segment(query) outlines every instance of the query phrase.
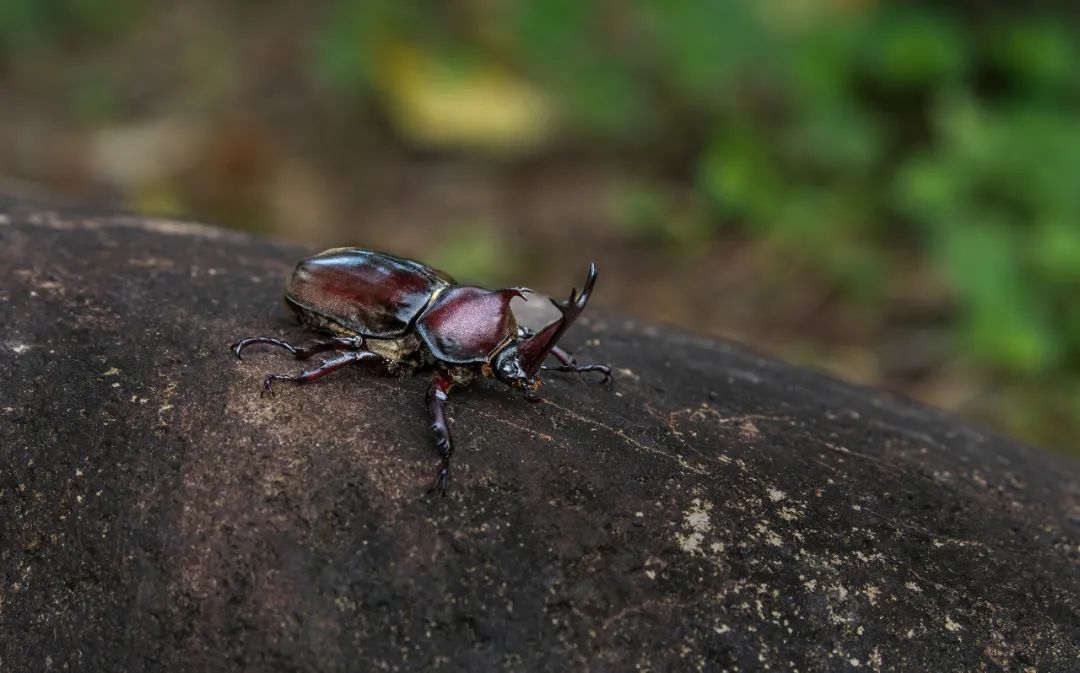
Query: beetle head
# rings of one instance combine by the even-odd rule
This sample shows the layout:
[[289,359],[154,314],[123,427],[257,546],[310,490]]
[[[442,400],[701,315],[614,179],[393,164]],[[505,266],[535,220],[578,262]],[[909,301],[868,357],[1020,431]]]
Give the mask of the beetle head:
[[495,356],[492,368],[496,378],[512,387],[524,389],[526,398],[531,401],[540,401],[536,391],[540,384],[539,380],[534,375],[530,375],[526,370],[522,354],[519,350],[517,343],[511,343],[504,348]]

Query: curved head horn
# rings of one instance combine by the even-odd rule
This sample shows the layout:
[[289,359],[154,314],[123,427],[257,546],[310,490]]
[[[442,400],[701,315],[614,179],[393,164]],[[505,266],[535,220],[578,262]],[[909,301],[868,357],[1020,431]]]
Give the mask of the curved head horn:
[[550,299],[562,314],[561,318],[548,325],[525,341],[519,343],[518,348],[521,354],[525,371],[530,377],[534,376],[551,350],[558,342],[570,326],[584,310],[592,291],[598,274],[595,263],[590,263],[588,275],[581,294],[577,294],[576,288],[571,291],[569,299],[565,301]]

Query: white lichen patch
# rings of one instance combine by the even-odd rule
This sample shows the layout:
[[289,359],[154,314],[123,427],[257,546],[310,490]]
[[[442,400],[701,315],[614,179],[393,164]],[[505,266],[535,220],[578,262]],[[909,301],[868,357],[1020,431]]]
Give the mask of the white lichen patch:
[[848,590],[843,584],[838,582],[834,587],[834,590],[840,601],[846,600],[848,594]]
[[771,487],[770,487],[767,492],[769,499],[774,502],[779,502],[785,498],[786,494],[781,490]]
[[628,368],[616,368],[616,372],[620,378],[629,378],[635,381],[640,381],[640,376]]
[[962,626],[958,623],[952,620],[950,616],[946,615],[944,625],[947,631],[954,632],[962,629]]
[[739,436],[746,441],[753,441],[758,439],[761,437],[761,433],[757,426],[750,420],[744,420],[739,426]]
[[689,509],[684,514],[683,520],[685,532],[676,533],[675,538],[681,549],[687,553],[698,554],[702,552],[702,544],[707,533],[712,530],[712,524],[710,518],[710,513],[713,507],[711,502],[698,498],[694,498]]
[[883,658],[877,645],[872,650],[869,656],[868,663],[872,666],[875,671],[880,671],[883,664]]
[[876,605],[880,594],[880,590],[876,586],[872,585],[867,585],[864,589],[864,593],[872,606]]
[[788,522],[792,522],[803,517],[803,513],[792,507],[785,506],[780,508],[777,514],[780,518]]
[[763,523],[758,523],[755,527],[755,531],[758,535],[758,538],[772,546],[782,546],[783,542],[782,537]]

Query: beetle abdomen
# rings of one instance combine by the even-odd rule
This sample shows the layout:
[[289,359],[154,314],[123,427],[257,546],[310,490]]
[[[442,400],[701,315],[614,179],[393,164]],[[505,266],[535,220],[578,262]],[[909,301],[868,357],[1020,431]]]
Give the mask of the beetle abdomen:
[[417,262],[382,253],[356,248],[336,248],[299,262],[286,285],[286,298],[298,312],[317,315],[359,335],[380,338],[396,337],[404,334],[438,291],[455,282],[448,275]]

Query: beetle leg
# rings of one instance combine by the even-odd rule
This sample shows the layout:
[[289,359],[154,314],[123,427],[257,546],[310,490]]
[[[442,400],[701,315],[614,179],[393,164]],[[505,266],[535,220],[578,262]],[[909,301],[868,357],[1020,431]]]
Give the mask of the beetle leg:
[[364,361],[379,362],[385,362],[385,357],[369,351],[352,351],[340,354],[323,362],[317,367],[303,371],[296,375],[274,374],[267,375],[264,381],[262,395],[273,395],[272,382],[278,380],[289,381],[298,384],[304,384],[312,382],[322,377],[350,364]]
[[258,337],[247,338],[230,345],[230,349],[242,361],[242,351],[253,344],[268,344],[286,349],[298,360],[304,360],[317,353],[332,350],[358,349],[363,347],[363,340],[359,337],[336,337],[323,341],[316,341],[306,346],[297,347],[285,341],[267,337]]
[[576,359],[567,351],[557,346],[552,348],[551,353],[561,364],[554,367],[545,365],[540,368],[549,371],[583,373],[592,372],[597,372],[601,373],[602,377],[600,381],[610,391],[613,387],[613,379],[610,367],[602,364],[594,364],[578,365]]
[[429,492],[437,491],[445,496],[449,481],[450,458],[453,453],[453,445],[449,428],[444,411],[444,406],[447,401],[449,392],[453,385],[452,380],[442,372],[437,371],[433,376],[425,398],[431,421],[431,427],[435,440],[435,445],[442,458],[435,480]]
[[577,362],[571,353],[558,346],[553,346],[551,353],[563,366],[576,366]]
[[[610,392],[613,388],[613,377],[609,366],[601,364],[578,365],[576,360],[570,352],[556,345],[552,347],[549,354],[553,356],[560,362],[560,366],[554,367],[545,365],[541,366],[541,370],[563,372],[585,373],[595,371],[602,374],[601,382]],[[526,339],[534,335],[535,331],[519,325],[518,334],[519,339]],[[539,397],[533,393],[531,397],[528,390],[526,394],[527,399],[539,401]]]

